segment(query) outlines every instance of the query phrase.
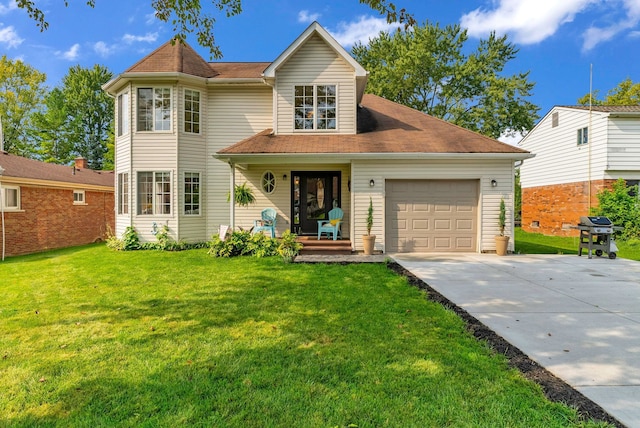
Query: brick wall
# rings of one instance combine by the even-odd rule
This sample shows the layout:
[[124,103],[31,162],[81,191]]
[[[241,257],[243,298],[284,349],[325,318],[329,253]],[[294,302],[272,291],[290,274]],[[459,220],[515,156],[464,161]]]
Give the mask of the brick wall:
[[[549,186],[544,186],[522,189],[522,229],[528,232],[532,232],[558,236],[578,236],[579,232],[566,226],[579,224],[580,216],[589,215],[588,194],[589,182],[577,182],[575,183],[561,184]],[[611,188],[615,180],[593,180],[591,184],[591,206],[595,208],[598,204],[597,194],[604,188]]]
[[[85,191],[85,205],[73,205],[73,189],[57,189],[21,186],[21,212],[5,211],[5,218],[6,256],[25,254],[66,247],[87,244],[104,239],[108,228],[115,231],[114,192]],[[0,246],[3,239],[0,233]]]

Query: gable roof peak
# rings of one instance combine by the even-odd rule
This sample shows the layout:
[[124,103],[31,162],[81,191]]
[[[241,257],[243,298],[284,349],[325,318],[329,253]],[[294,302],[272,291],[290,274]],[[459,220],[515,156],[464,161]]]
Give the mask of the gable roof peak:
[[125,71],[128,73],[139,73],[168,72],[182,73],[205,78],[213,77],[216,74],[212,67],[188,44],[184,41],[175,38],[166,42]]

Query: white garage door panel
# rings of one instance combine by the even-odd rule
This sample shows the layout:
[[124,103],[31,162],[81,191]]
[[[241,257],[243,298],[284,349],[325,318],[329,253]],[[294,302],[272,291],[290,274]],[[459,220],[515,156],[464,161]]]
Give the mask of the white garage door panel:
[[478,180],[386,180],[386,246],[388,252],[476,251],[477,234]]

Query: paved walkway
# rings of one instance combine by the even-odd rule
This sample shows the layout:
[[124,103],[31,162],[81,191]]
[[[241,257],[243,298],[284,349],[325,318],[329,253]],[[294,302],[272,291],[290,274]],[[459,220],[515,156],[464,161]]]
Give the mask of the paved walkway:
[[568,255],[513,255],[501,257],[491,254],[471,254],[411,255],[397,254],[391,256],[396,261],[457,305],[465,310],[533,359],[599,405],[615,418],[629,427],[640,427],[640,262],[627,260]]

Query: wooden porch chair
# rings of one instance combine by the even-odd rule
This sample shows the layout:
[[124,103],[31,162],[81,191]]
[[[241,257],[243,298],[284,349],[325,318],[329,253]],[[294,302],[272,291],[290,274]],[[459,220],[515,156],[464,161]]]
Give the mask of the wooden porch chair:
[[253,233],[267,231],[271,231],[271,237],[274,238],[276,237],[275,230],[277,218],[277,214],[275,209],[271,208],[267,208],[261,211],[261,220],[255,220],[254,223]]
[[327,233],[328,238],[333,234],[333,240],[336,240],[338,236],[342,237],[341,232],[341,225],[343,217],[343,210],[337,207],[328,212],[329,220],[318,220],[318,240],[320,240],[322,233]]

